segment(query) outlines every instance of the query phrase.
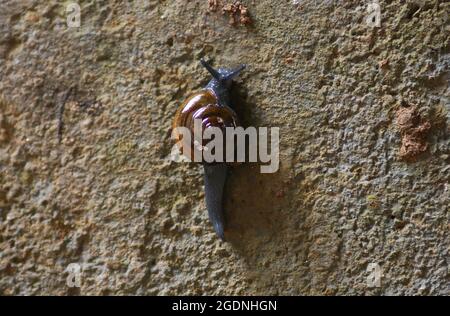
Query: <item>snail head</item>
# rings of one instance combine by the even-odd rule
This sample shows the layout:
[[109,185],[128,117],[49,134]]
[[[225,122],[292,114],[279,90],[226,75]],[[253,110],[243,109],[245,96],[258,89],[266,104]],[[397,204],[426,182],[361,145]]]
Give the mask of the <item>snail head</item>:
[[208,63],[203,59],[201,59],[201,63],[208,71],[217,82],[223,87],[227,89],[231,88],[232,81],[240,72],[246,68],[246,65],[244,64],[234,69],[229,69],[223,68],[215,69]]

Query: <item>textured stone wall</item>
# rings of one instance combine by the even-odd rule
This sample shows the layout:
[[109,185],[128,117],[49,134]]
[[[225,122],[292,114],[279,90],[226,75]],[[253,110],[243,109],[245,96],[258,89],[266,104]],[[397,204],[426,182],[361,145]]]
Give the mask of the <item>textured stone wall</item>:
[[[449,127],[450,1],[429,0],[420,1],[380,0],[382,26],[373,28],[366,23],[368,1],[307,0],[293,1],[242,1],[252,23],[235,13],[236,23],[230,24],[230,6],[224,14],[206,0],[138,1],[81,1],[81,28],[67,28],[65,6],[58,1],[0,1],[0,294],[150,294],[240,294],[293,295],[330,294],[349,295],[432,294],[449,295],[449,228],[450,176]],[[281,168],[276,174],[260,174],[258,165],[241,165],[233,169],[227,188],[228,243],[219,242],[209,224],[204,202],[202,169],[194,164],[177,164],[168,159],[172,146],[170,131],[174,113],[183,100],[206,83],[209,76],[197,61],[202,57],[210,58],[215,66],[249,65],[235,86],[234,99],[245,126],[280,126]],[[71,262],[82,266],[81,287],[70,287],[71,271],[66,271]]]

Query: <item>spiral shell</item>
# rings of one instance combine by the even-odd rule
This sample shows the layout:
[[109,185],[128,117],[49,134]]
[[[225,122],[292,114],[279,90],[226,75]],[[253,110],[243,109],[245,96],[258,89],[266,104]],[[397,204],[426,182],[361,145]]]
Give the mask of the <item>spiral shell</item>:
[[[187,152],[183,151],[183,154],[192,161],[194,161],[194,152],[197,151],[202,152],[198,154],[203,154],[205,147],[210,140],[196,139],[194,137],[194,120],[197,119],[201,120],[202,124],[202,134],[208,128],[217,127],[223,130],[225,136],[225,127],[238,127],[238,118],[235,112],[228,106],[220,105],[215,94],[211,90],[207,89],[199,92],[193,95],[184,103],[180,106],[177,112],[173,123],[174,137],[181,150],[184,148],[191,148]],[[190,143],[185,143],[186,140],[183,140],[182,134],[177,131],[176,127],[187,127],[191,132],[191,136]],[[225,145],[225,140],[223,142]],[[225,154],[226,147],[224,151]]]

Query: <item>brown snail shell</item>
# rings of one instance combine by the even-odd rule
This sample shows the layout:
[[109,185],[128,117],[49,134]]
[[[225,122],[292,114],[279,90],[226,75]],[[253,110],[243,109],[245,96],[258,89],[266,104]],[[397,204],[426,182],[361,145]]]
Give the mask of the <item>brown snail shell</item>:
[[[202,124],[202,134],[207,128],[216,127],[220,128],[225,136],[225,127],[237,127],[239,124],[237,114],[228,105],[220,105],[216,96],[213,91],[209,89],[206,89],[194,94],[185,101],[176,112],[175,118],[173,123],[174,137],[181,150],[184,148],[189,148],[188,152],[183,152],[183,154],[192,161],[194,161],[194,151],[198,151],[202,154],[205,147],[210,140],[194,139],[194,120],[197,119],[201,120]],[[191,136],[190,143],[186,143],[181,134],[177,131],[176,127],[187,127],[191,132]]]

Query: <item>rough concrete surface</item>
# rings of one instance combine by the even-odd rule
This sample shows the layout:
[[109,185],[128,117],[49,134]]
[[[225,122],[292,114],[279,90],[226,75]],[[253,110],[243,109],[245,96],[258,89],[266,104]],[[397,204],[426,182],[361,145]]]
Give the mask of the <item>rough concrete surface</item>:
[[[127,295],[211,294],[216,295],[256,294],[275,295],[449,295],[450,109],[450,1],[429,0],[419,1],[381,0],[381,27],[370,27],[366,22],[368,1],[307,0],[293,1],[243,1],[252,23],[231,25],[228,16],[219,10],[211,12],[207,0],[81,1],[81,28],[66,27],[66,1],[0,1],[0,294],[25,295]],[[238,113],[246,126],[280,126],[281,168],[276,174],[260,174],[258,165],[244,164],[234,168],[227,186],[228,243],[220,242],[209,223],[204,202],[202,169],[199,165],[174,163],[168,159],[173,144],[170,138],[172,118],[181,101],[204,85],[210,77],[197,61],[202,57],[210,58],[215,66],[249,65],[234,87]],[[71,263],[80,264],[80,287],[71,287]],[[415,150],[407,155],[400,154],[401,148]]]

